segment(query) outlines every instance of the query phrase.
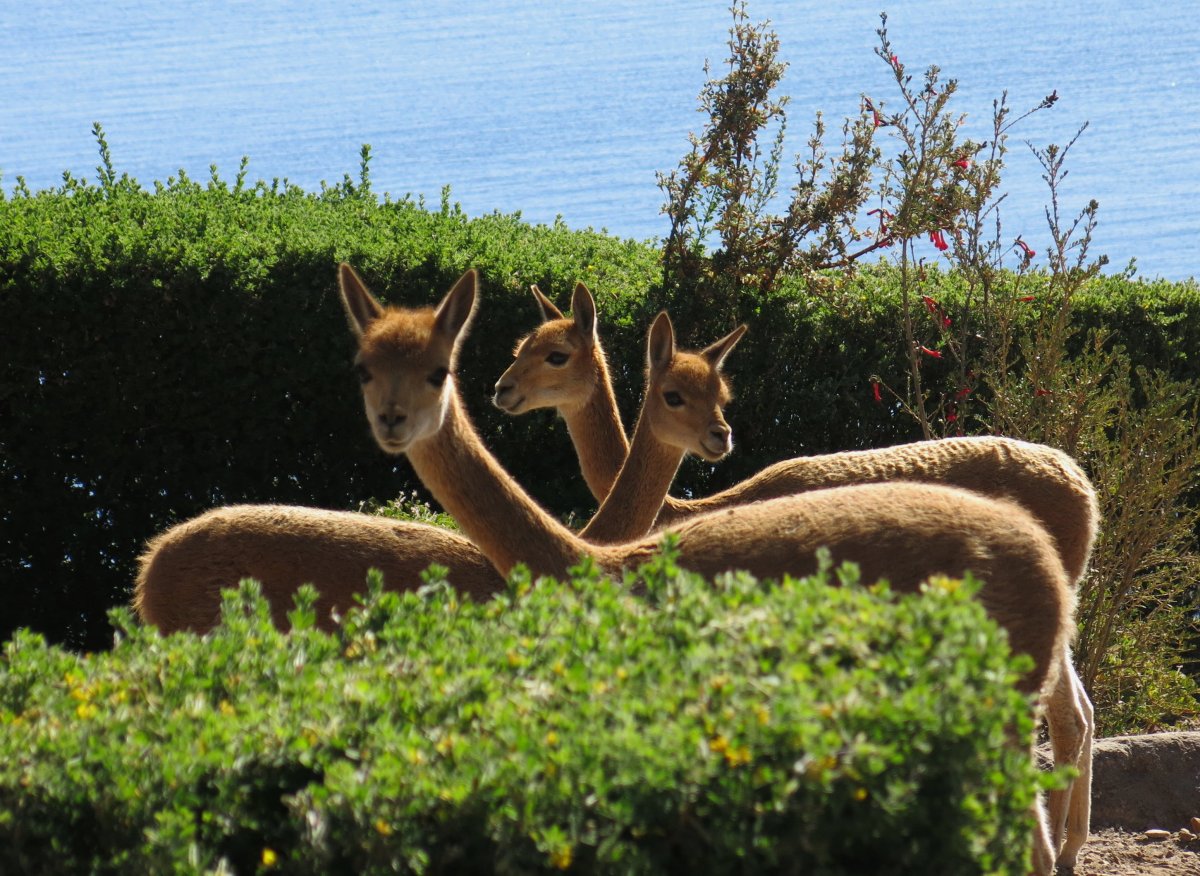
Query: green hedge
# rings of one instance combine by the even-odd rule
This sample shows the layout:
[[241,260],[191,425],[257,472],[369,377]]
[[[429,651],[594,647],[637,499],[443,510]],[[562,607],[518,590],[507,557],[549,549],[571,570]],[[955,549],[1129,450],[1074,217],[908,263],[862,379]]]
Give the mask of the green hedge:
[[227,597],[223,625],[205,639],[185,634],[162,638],[118,613],[119,642],[111,651],[80,657],[24,630],[6,645],[0,667],[0,840],[6,873],[263,872],[588,873],[1025,873],[1031,829],[1029,805],[1038,781],[1027,751],[1005,745],[1011,731],[1032,732],[1028,703],[1011,686],[1023,662],[1009,660],[1003,635],[959,581],[936,582],[923,596],[895,598],[883,588],[856,587],[853,569],[830,572],[773,587],[739,575],[712,584],[678,571],[668,553],[640,571],[645,598],[582,567],[568,586],[515,576],[510,593],[485,604],[464,603],[443,583],[401,596],[376,590],[332,635],[316,631],[311,609],[298,606],[291,635],[276,631],[254,586]]
[[[685,343],[709,342],[732,326],[709,324],[697,302],[667,297],[659,284],[658,254],[651,245],[555,226],[531,226],[512,215],[468,218],[449,202],[432,211],[412,201],[383,201],[347,182],[314,195],[289,186],[174,180],[147,192],[131,180],[106,177],[102,186],[69,179],[57,189],[0,198],[0,558],[6,605],[0,616],[0,639],[26,625],[81,648],[104,648],[112,636],[105,610],[128,600],[135,556],[148,538],[173,523],[223,503],[274,501],[341,508],[419,487],[406,463],[383,457],[369,438],[350,364],[352,344],[336,294],[335,265],[349,259],[382,296],[405,303],[431,303],[469,265],[481,269],[483,305],[463,358],[461,384],[480,431],[517,478],[559,515],[592,508],[562,423],[547,413],[507,419],[489,405],[491,387],[510,359],[513,344],[538,318],[527,288],[534,281],[565,305],[574,282],[583,278],[596,293],[621,401],[631,422],[641,391],[645,326],[658,306],[669,305]],[[795,288],[765,304],[746,302],[751,331],[729,364],[738,396],[729,411],[739,449],[720,467],[686,463],[676,489],[703,495],[779,459],[800,454],[885,445],[918,437],[910,419],[869,399],[869,375],[903,386],[896,272],[882,267],[862,272],[846,309],[814,304]],[[1142,284],[1115,279],[1098,282],[1078,308],[1083,322],[1115,324],[1137,361],[1195,377],[1200,339],[1200,296],[1193,285]]]

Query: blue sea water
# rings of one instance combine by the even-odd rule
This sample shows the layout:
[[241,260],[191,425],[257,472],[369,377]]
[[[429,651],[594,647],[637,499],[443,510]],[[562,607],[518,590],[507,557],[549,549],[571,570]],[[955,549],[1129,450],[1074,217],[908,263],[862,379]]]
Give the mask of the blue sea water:
[[[34,0],[0,3],[0,182],[7,191],[22,176],[33,189],[56,185],[64,170],[94,178],[98,156],[90,125],[103,123],[117,168],[148,184],[179,172],[205,179],[213,162],[229,180],[247,155],[251,179],[285,178],[308,189],[357,173],[359,147],[372,144],[372,185],[380,193],[423,195],[435,204],[444,185],[469,214],[520,211],[526,220],[602,228],[624,237],[657,238],[667,230],[655,174],[674,168],[703,119],[695,110],[706,58],[721,66],[730,18],[725,0],[690,0],[374,2],[355,0],[208,2]],[[1200,274],[1200,18],[1189,4],[1117,0],[983,3],[907,0],[888,9],[893,48],[911,72],[936,64],[959,83],[958,105],[974,138],[988,138],[992,101],[1004,90],[1018,111],[1057,91],[1059,103],[1014,130],[1004,209],[1005,237],[1019,235],[1044,253],[1046,191],[1038,164],[1022,141],[1064,144],[1085,121],[1090,126],[1072,149],[1060,206],[1072,215],[1092,197],[1101,203],[1095,251],[1108,253],[1115,271],[1136,257],[1141,276],[1181,279]],[[894,104],[897,96],[887,68],[873,53],[882,3],[751,0],[750,15],[773,20],[789,69],[781,89],[789,95],[789,148],[800,151],[818,110],[836,131],[842,118],[857,113],[862,92]]]

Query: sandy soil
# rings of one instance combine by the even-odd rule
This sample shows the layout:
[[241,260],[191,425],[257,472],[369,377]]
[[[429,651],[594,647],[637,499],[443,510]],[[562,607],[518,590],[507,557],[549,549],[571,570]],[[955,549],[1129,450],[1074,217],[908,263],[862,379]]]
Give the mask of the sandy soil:
[[1080,854],[1073,876],[1172,876],[1200,876],[1200,839],[1188,839],[1188,835],[1177,832],[1166,839],[1150,840],[1143,834],[1109,828],[1093,832]]

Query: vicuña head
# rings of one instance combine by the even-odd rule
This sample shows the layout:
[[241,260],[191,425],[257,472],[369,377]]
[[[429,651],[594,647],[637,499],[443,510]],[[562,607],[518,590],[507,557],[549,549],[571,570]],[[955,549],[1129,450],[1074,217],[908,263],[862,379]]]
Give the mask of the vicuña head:
[[514,415],[540,408],[572,408],[584,403],[600,384],[600,375],[608,373],[596,331],[596,311],[593,298],[581,282],[576,287],[572,302],[572,318],[567,318],[533,285],[531,289],[543,316],[543,322],[536,330],[518,341],[514,354],[515,361],[496,383],[493,401],[497,408]]
[[432,436],[441,426],[451,396],[448,383],[452,381],[460,341],[475,310],[476,272],[466,272],[437,308],[401,309],[383,307],[366,289],[348,263],[340,266],[340,286],[350,325],[360,344],[354,364],[361,383],[365,410],[375,438],[382,449],[391,454],[404,454],[413,442]]

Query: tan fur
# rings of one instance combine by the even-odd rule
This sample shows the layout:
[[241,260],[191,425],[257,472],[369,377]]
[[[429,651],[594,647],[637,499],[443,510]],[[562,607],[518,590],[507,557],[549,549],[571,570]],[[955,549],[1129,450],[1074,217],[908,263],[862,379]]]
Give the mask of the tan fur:
[[[1007,629],[1013,650],[1031,655],[1035,666],[1021,681],[1021,688],[1045,699],[1066,662],[1074,596],[1052,540],[1025,510],[1015,504],[940,485],[904,482],[840,487],[771,499],[695,517],[678,526],[682,565],[709,576],[731,569],[745,569],[763,578],[807,574],[815,568],[817,548],[828,547],[835,560],[859,562],[867,580],[885,575],[899,591],[911,591],[932,574],[962,575],[969,570],[987,582],[978,596],[991,615]],[[388,362],[405,362],[388,377],[418,404],[441,413],[440,425],[431,431],[400,426],[378,443],[386,452],[407,454],[419,477],[503,575],[517,562],[525,562],[536,574],[562,575],[584,553],[591,554],[602,568],[613,573],[638,565],[657,548],[656,537],[618,545],[590,545],[559,524],[527,496],[484,447],[464,411],[450,376],[438,398],[422,398],[416,387],[430,370],[450,366],[446,348],[456,349],[475,305],[477,276],[469,270],[438,307],[457,315],[439,326],[446,336],[421,348],[394,350]],[[341,267],[341,291],[352,323],[371,295],[348,264]],[[1049,873],[1055,859],[1044,815],[1039,808],[1034,855],[1035,873]],[[385,318],[370,318],[354,326],[363,347],[372,340],[373,326]],[[433,419],[416,408],[401,413],[423,423]],[[387,318],[422,318],[417,314],[390,308]],[[368,403],[367,413],[373,424],[379,412]]]
[[573,318],[567,319],[543,296],[535,285],[531,289],[542,310],[544,323],[518,344],[513,364],[496,383],[494,401],[496,406],[513,415],[542,407],[554,407],[559,410],[576,447],[588,447],[590,452],[580,455],[582,473],[593,495],[600,503],[607,496],[628,453],[628,443],[619,415],[605,355],[595,331],[596,324],[594,302],[585,285],[576,285],[572,306]]
[[[1098,502],[1089,479],[1069,456],[1053,448],[998,436],[921,442],[895,447],[791,459],[769,466],[752,477],[714,496],[691,501],[665,497],[655,527],[673,529],[696,515],[751,502],[837,486],[907,480],[951,485],[1016,502],[1032,514],[1051,536],[1070,580],[1077,583],[1085,572],[1098,528]],[[496,384],[496,405],[516,415],[540,407],[554,407],[564,416],[586,480],[599,500],[603,501],[629,451],[597,330],[594,300],[584,284],[577,284],[572,301],[573,318],[566,318],[534,287],[544,322],[519,344],[513,364]],[[1051,793],[1051,823],[1056,837],[1065,837],[1058,865],[1070,867],[1087,836],[1090,817],[1091,745],[1094,729],[1092,706],[1069,660],[1046,706],[1057,763],[1073,763],[1081,773],[1070,790]],[[646,514],[634,512],[611,516],[617,528],[606,531],[611,542],[641,537]],[[623,506],[659,506],[656,492],[622,496]],[[571,350],[568,362],[554,370],[540,353],[547,349]],[[642,471],[637,484],[659,484],[651,472]],[[555,371],[571,369],[571,381],[558,384]],[[679,461],[657,460],[674,474]],[[507,406],[503,400],[521,398],[520,406]],[[634,465],[655,465],[654,460],[641,460]]]
[[[764,499],[841,485],[906,480],[949,484],[989,495],[1013,499],[1031,512],[1054,539],[1068,575],[1076,582],[1083,577],[1098,530],[1099,510],[1094,490],[1087,476],[1068,455],[1050,447],[1003,437],[967,437],[918,442],[893,447],[796,458],[775,463],[736,485],[712,496],[691,500],[666,497],[655,526],[661,529],[691,516]],[[496,383],[495,405],[512,414],[521,414],[538,408],[555,407],[567,424],[584,476],[598,502],[603,502],[624,463],[629,445],[614,396],[606,358],[596,331],[595,305],[590,292],[583,283],[577,284],[572,300],[573,318],[566,318],[533,286],[545,321],[519,343],[513,364]],[[569,361],[555,369],[545,359],[553,349],[566,353]],[[630,540],[644,535],[631,526],[617,536]],[[578,322],[583,313],[586,329]]]
[[470,597],[485,599],[503,589],[503,580],[471,541],[438,527],[356,513],[277,505],[240,505],[216,509],[172,527],[152,540],[141,556],[133,604],[140,618],[165,634],[183,630],[206,633],[219,618],[220,592],[247,577],[259,580],[277,626],[285,627],[295,591],[306,582],[318,588],[317,619],[320,628],[331,628],[333,611],[343,615],[352,605],[354,594],[365,592],[366,573],[373,567],[383,572],[385,586],[401,591],[421,586],[420,573],[433,563],[449,568],[448,582]]

